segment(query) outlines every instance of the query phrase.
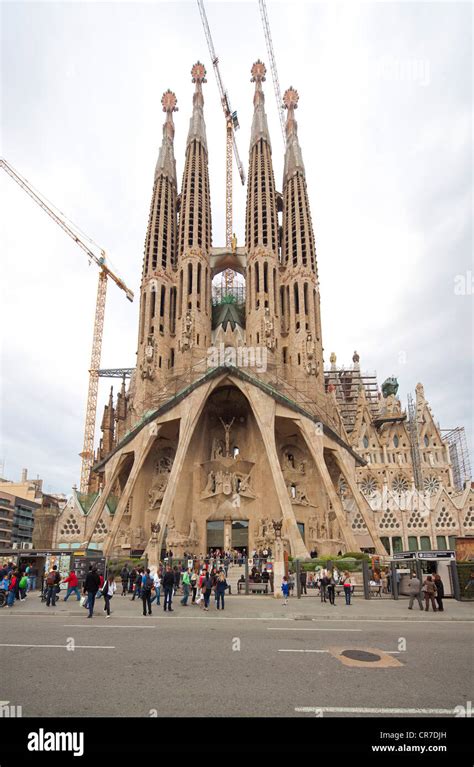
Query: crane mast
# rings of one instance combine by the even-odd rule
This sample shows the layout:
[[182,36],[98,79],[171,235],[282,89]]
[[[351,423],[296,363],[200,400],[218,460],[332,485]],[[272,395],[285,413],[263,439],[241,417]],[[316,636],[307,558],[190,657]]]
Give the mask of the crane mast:
[[[242,184],[245,184],[245,172],[238,151],[235,136],[235,132],[239,127],[237,112],[232,110],[228,93],[225,89],[219,67],[219,61],[215,51],[204,5],[202,0],[197,0],[210,55],[214,70],[226,122],[226,245],[227,249],[232,249],[232,223],[233,217],[232,194],[232,153],[234,155]],[[225,292],[227,293],[232,286],[233,278],[233,270],[225,270],[224,275]]]
[[265,0],[259,0],[259,7],[263,26],[270,65],[275,96],[284,144],[286,144],[285,119],[280,87],[274,52],[273,45]]
[[0,159],[0,167],[64,230],[99,268],[99,274],[95,312],[93,338],[89,374],[89,383],[86,410],[83,449],[80,455],[82,460],[80,486],[81,492],[87,492],[90,471],[93,464],[94,452],[94,441],[96,418],[99,375],[107,289],[107,280],[109,276],[124,292],[128,300],[133,301],[134,294],[121,279],[106,264],[106,252],[87,237],[91,245],[100,251],[99,257],[84,240],[85,235],[80,235],[62,213],[45,200],[5,159]]

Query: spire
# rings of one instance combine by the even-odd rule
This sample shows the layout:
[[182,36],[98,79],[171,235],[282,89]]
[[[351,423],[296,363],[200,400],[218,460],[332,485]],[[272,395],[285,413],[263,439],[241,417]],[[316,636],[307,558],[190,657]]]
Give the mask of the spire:
[[174,156],[173,144],[175,129],[173,118],[173,112],[178,112],[176,95],[169,89],[163,94],[161,102],[163,110],[166,114],[166,119],[163,125],[163,139],[158,158],[155,170],[155,178],[161,174],[167,176],[176,185],[176,164]]
[[262,137],[269,145],[271,151],[271,145],[268,128],[267,119],[265,111],[265,99],[262,87],[262,82],[266,81],[266,68],[263,62],[257,60],[253,65],[251,71],[251,82],[255,82],[255,92],[253,101],[254,107],[254,112],[251,131],[250,151],[255,143]]
[[206,129],[204,118],[203,109],[204,102],[202,90],[202,84],[207,82],[206,77],[206,70],[203,64],[198,61],[192,68],[191,73],[192,77],[192,81],[195,85],[195,91],[193,97],[193,111],[190,123],[187,140],[187,146],[194,140],[200,141],[207,152]]
[[284,92],[283,103],[284,108],[288,110],[286,125],[286,145],[284,169],[284,182],[299,170],[304,176],[305,170],[301,150],[298,139],[297,130],[297,123],[294,113],[298,106],[299,94],[292,86]]

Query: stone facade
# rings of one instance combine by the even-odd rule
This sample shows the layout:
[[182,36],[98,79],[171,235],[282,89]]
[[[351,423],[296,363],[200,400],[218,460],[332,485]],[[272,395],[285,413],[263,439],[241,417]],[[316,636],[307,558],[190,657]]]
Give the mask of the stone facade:
[[[339,376],[332,354],[330,370],[324,371],[315,240],[295,115],[299,94],[292,87],[284,93],[287,116],[283,193],[276,191],[263,90],[265,67],[259,60],[251,69],[255,90],[249,157],[245,247],[213,248],[203,91],[206,71],[199,62],[191,69],[195,89],[180,193],[177,187],[173,144],[176,97],[169,90],[161,99],[166,118],[154,182],[141,285],[137,366],[127,391],[124,383],[114,405],[112,392],[104,413],[101,439],[87,497],[75,493],[57,523],[56,542],[94,542],[113,555],[145,550],[154,564],[164,546],[178,556],[185,552],[204,553],[211,546],[257,548],[275,543],[273,521],[281,522],[283,546],[294,556],[307,556],[311,549],[323,555],[365,549],[382,555],[387,548],[408,548],[418,535],[417,544],[442,545],[442,538],[464,533],[473,523],[471,487],[458,492],[454,486],[449,453],[432,418],[421,385],[417,389],[417,447],[421,470],[414,472],[413,427],[409,429],[392,381],[384,384],[382,398],[357,383],[358,355],[350,375]],[[212,279],[228,268],[243,277],[246,287],[213,301]],[[210,362],[209,346],[220,342],[231,354]],[[401,498],[412,492],[412,511],[403,511]],[[414,473],[423,482],[422,492],[416,492]]]

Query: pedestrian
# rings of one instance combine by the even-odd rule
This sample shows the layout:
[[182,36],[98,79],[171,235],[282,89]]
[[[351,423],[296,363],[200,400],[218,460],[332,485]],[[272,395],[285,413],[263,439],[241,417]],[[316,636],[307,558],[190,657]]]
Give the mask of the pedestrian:
[[287,577],[285,575],[282,582],[281,589],[283,597],[283,604],[284,606],[288,605],[289,589],[289,585]]
[[47,593],[47,597],[46,606],[56,606],[57,588],[61,580],[60,575],[58,571],[57,565],[54,565],[48,575],[46,579]]
[[202,583],[201,588],[201,593],[203,594],[204,602],[204,610],[208,612],[212,588],[212,579],[206,570]]
[[129,579],[128,592],[131,593],[133,592],[135,584],[137,573],[137,569],[134,567],[130,570],[129,575]]
[[104,598],[104,610],[107,613],[106,618],[109,618],[111,613],[110,608],[110,601],[113,597],[116,591],[115,576],[110,573],[102,589],[102,593]]
[[63,582],[68,584],[67,588],[67,592],[64,601],[65,603],[73,591],[76,595],[78,602],[80,599],[80,594],[78,586],[78,579],[76,574],[74,570],[71,570],[69,576],[65,578]]
[[179,589],[180,584],[181,574],[177,566],[175,565],[173,569],[174,583],[174,595],[176,595]]
[[135,577],[134,586],[133,596],[131,601],[134,601],[136,597],[140,598],[141,594],[141,586],[144,569],[140,568],[136,573]]
[[157,607],[160,605],[161,585],[161,578],[158,570],[153,577],[154,588],[155,592],[154,596],[151,599],[151,603],[156,600]]
[[196,599],[197,589],[198,579],[197,572],[193,571],[190,578],[190,582],[192,591],[192,604],[196,604]]
[[408,583],[408,592],[410,596],[409,604],[408,609],[412,610],[414,600],[417,600],[421,611],[423,607],[421,596],[421,584],[416,572],[412,571],[410,579]]
[[150,569],[148,568],[143,572],[141,586],[141,591],[143,606],[143,615],[146,616],[147,614],[147,608],[148,610],[148,615],[152,615],[151,606],[151,594],[154,583],[150,573]]
[[436,589],[436,600],[438,607],[438,611],[444,611],[443,601],[444,595],[444,585],[440,575],[436,574],[434,577],[434,582]]
[[188,568],[183,574],[182,580],[183,588],[183,596],[181,600],[181,606],[187,606],[187,602],[189,597],[191,580],[190,579],[190,571]]
[[435,603],[435,598],[437,594],[436,586],[432,579],[432,575],[428,575],[425,581],[424,581],[422,590],[424,594],[425,598],[425,611],[429,611],[429,604],[431,601],[433,612],[436,612],[437,610]]
[[128,591],[129,571],[127,565],[125,564],[122,569],[120,573],[121,580],[122,584],[122,596],[126,596]]
[[349,572],[345,571],[343,578],[343,585],[345,597],[345,604],[350,606],[351,604],[352,585],[352,581]]
[[327,588],[329,581],[329,580],[326,573],[324,573],[321,578],[320,581],[320,594],[321,602],[326,602],[327,600]]
[[20,577],[18,586],[19,586],[20,601],[24,601],[26,599],[26,595],[28,583],[28,579],[26,573],[25,573]]
[[220,609],[220,602],[222,607],[222,610],[224,610],[224,600],[225,592],[228,586],[225,576],[224,572],[221,572],[218,577],[215,589],[217,597],[217,609]]
[[96,595],[100,586],[100,578],[95,566],[91,565],[90,566],[84,582],[83,593],[87,595],[87,607],[89,612],[87,617],[92,619]]
[[28,591],[31,591],[36,589],[36,585],[37,575],[38,572],[36,566],[32,565],[34,566],[30,566],[28,574]]
[[170,565],[167,565],[165,573],[162,580],[164,591],[164,611],[168,610],[169,612],[173,611],[172,606],[172,601],[174,582],[174,574],[172,570]]
[[333,574],[330,570],[327,577],[328,579],[327,590],[329,601],[331,605],[335,606],[335,588],[336,582]]
[[303,594],[307,595],[307,572],[303,569],[300,573],[300,578],[301,594]]
[[8,571],[8,590],[7,603],[8,607],[13,607],[15,602],[15,596],[17,581],[17,575],[15,570]]

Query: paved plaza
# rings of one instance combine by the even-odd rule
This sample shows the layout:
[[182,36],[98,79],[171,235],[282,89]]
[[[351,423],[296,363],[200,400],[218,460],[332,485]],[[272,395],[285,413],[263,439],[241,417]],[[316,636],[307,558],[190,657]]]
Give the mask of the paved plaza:
[[472,677],[472,649],[474,614],[471,604],[447,600],[444,614],[408,610],[408,600],[355,600],[348,608],[340,598],[334,608],[312,596],[291,599],[287,607],[279,600],[263,596],[229,596],[224,612],[215,610],[213,600],[208,614],[196,606],[181,607],[176,596],[171,614],[155,607],[152,617],[142,615],[142,604],[116,595],[112,601],[112,617],[106,620],[101,599],[91,621],[80,602],[60,600],[55,608],[47,608],[34,593],[24,602],[0,611],[1,639],[2,699],[22,707],[23,716],[184,716],[372,716],[452,716],[455,708],[473,700]]

